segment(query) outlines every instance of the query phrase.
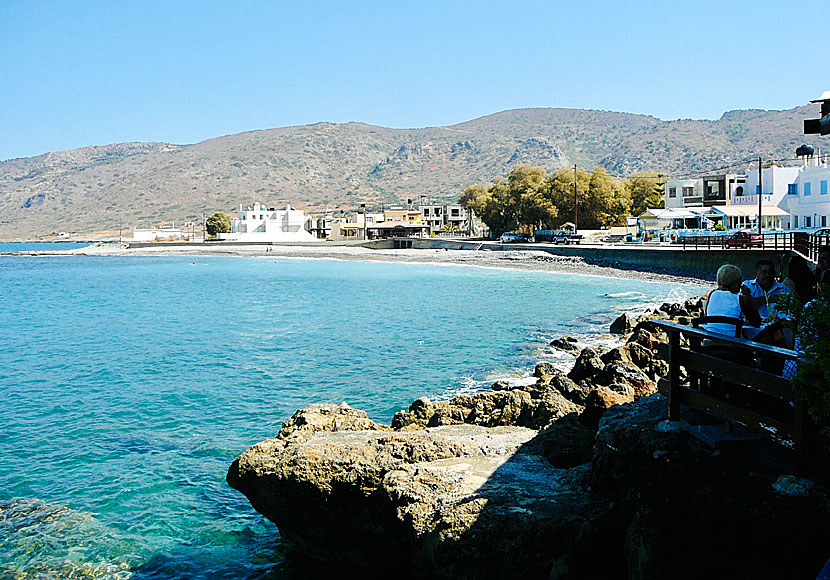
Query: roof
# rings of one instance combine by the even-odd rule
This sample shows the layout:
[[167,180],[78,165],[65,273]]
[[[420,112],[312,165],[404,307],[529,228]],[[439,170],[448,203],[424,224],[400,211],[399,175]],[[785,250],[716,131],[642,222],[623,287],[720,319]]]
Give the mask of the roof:
[[687,208],[671,208],[665,209],[653,208],[649,208],[637,217],[641,219],[690,219],[697,218],[702,212]]
[[830,91],[824,91],[820,97],[818,99],[809,101],[812,103],[816,103],[824,101],[830,101]]
[[428,224],[400,222],[386,221],[368,225],[368,229],[425,229],[429,227]]
[[[757,206],[740,206],[732,205],[730,206],[716,206],[710,207],[706,214],[711,215],[720,214],[732,217],[755,217],[759,214]],[[789,216],[790,214],[784,210],[776,206],[764,205],[762,208],[762,216]]]

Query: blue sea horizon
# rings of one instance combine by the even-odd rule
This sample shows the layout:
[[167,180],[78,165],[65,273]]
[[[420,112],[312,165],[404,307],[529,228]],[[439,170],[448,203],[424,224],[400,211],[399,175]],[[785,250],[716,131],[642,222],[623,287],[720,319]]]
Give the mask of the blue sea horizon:
[[293,578],[297,573],[275,526],[254,511],[243,497],[223,481],[230,462],[250,445],[276,435],[282,422],[310,403],[344,401],[388,425],[394,413],[422,395],[437,399],[483,390],[497,379],[523,380],[541,359],[565,366],[571,359],[547,346],[551,339],[569,333],[588,341],[597,340],[621,311],[694,295],[698,286],[567,274],[408,264],[267,258],[195,257],[4,257],[0,258],[2,312],[0,327],[7,344],[0,352],[0,410],[7,420],[0,457],[0,576],[26,574],[59,577],[87,574],[102,578]]

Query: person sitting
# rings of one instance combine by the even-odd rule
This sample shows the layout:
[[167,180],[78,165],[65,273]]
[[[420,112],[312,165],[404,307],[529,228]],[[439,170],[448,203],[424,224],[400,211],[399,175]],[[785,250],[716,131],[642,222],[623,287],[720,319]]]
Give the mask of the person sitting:
[[805,258],[795,253],[790,259],[788,264],[787,275],[784,282],[791,292],[797,294],[803,305],[816,298],[816,291],[815,287],[816,279],[815,275]]
[[[710,316],[725,316],[735,318],[743,318],[757,331],[762,322],[761,317],[751,298],[748,294],[748,289],[742,292],[742,274],[739,268],[729,263],[720,267],[717,273],[717,289],[713,291],[707,296],[705,306],[705,315]],[[726,323],[708,323],[703,326],[708,332],[728,336],[734,336],[735,330],[734,326]]]
[[761,259],[756,264],[755,272],[756,278],[753,280],[749,280],[743,283],[744,287],[748,288],[750,297],[753,303],[756,307],[761,317],[766,321],[772,320],[774,312],[774,303],[782,296],[790,293],[790,289],[786,286],[776,280],[776,275],[774,263],[770,260],[766,259]]

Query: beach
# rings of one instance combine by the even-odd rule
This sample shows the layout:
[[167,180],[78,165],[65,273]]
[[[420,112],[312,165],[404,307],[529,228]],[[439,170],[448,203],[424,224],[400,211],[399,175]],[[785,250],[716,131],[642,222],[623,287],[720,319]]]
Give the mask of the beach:
[[319,246],[301,245],[213,245],[209,244],[184,246],[163,245],[135,248],[112,244],[94,244],[88,247],[60,252],[31,252],[36,255],[52,254],[69,255],[122,256],[219,256],[279,259],[316,259],[354,261],[367,261],[457,266],[563,273],[663,282],[694,283],[709,286],[709,282],[680,273],[652,272],[592,264],[588,263],[581,257],[553,255],[544,251],[529,249],[498,251],[435,249],[373,249],[355,245],[335,245],[322,242]]

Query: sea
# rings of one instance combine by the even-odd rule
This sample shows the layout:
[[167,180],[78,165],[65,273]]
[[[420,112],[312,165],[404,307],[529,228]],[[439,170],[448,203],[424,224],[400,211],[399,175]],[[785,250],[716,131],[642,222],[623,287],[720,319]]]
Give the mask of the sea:
[[232,460],[249,446],[277,434],[283,421],[309,403],[344,401],[383,424],[421,395],[436,399],[485,390],[496,380],[528,381],[536,362],[547,360],[566,369],[574,359],[548,346],[549,340],[570,333],[586,343],[605,341],[609,323],[622,312],[700,294],[700,286],[567,274],[437,265],[275,258],[196,257],[11,256],[0,256],[0,418],[0,578],[70,578],[143,579],[204,578],[282,579],[310,577],[314,565],[291,551],[275,526],[253,510],[242,495],[228,487],[224,477]]

